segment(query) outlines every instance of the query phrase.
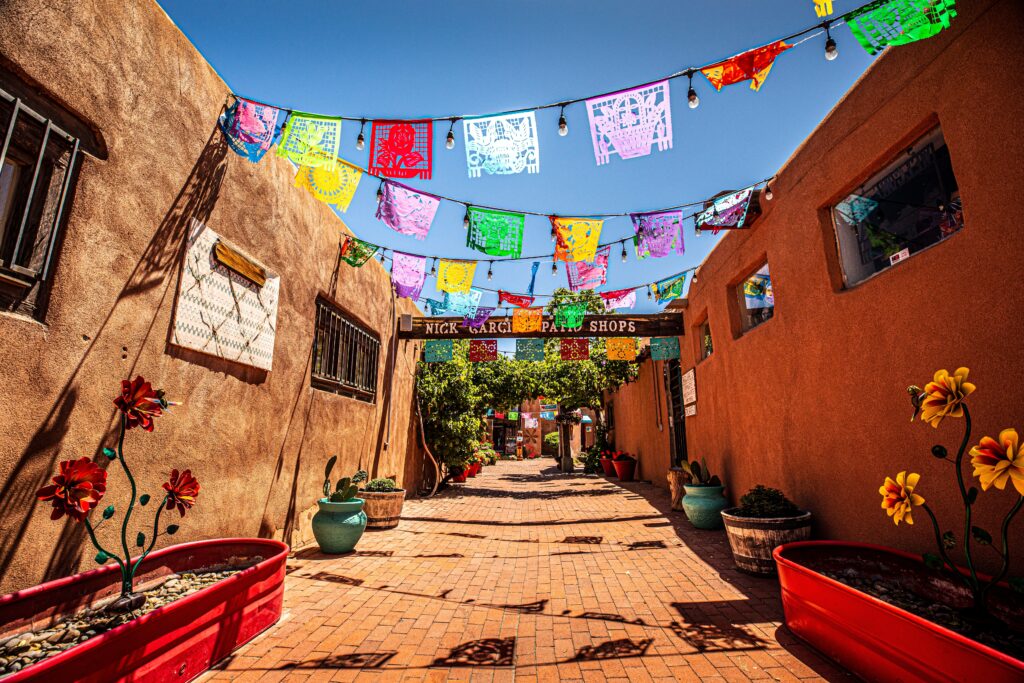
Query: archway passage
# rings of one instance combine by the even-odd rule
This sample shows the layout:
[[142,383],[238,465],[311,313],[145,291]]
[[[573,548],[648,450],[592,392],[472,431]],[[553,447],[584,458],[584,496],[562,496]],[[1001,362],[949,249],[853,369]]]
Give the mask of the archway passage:
[[289,617],[235,653],[211,679],[232,680],[244,675],[287,680],[363,680],[359,674],[379,676],[379,680],[637,680],[849,680],[846,675],[780,627],[783,618],[777,583],[741,574],[733,566],[725,535],[694,530],[679,512],[671,512],[667,493],[647,483],[616,483],[602,477],[560,474],[549,459],[499,462],[476,477],[431,499],[406,501],[400,526],[386,533],[366,533],[354,554],[330,557],[309,549],[288,561],[284,608]]
[[552,316],[544,316],[539,330],[528,332],[516,332],[513,328],[513,318],[509,316],[491,317],[478,328],[463,326],[463,317],[417,317],[406,315],[401,317],[398,335],[400,339],[521,338],[618,337],[667,337],[683,335],[683,317],[677,313],[663,314],[635,315],[612,314],[606,315],[585,315],[581,326],[576,328],[557,327]]

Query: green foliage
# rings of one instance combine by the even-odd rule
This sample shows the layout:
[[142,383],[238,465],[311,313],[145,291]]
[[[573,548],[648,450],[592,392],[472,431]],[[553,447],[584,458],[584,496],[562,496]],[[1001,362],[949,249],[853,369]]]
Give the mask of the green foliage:
[[142,532],[138,532],[136,540],[136,545],[139,547],[145,547],[145,534]]
[[175,524],[171,524],[166,527],[166,532],[168,535],[172,535],[176,534],[180,527]]
[[331,491],[330,478],[331,473],[336,463],[337,459],[337,455],[332,455],[328,460],[325,467],[323,490],[324,497],[329,496]]
[[793,503],[779,490],[758,484],[740,498],[740,507],[738,514],[743,517],[764,518],[790,517],[799,514],[799,508]]
[[354,499],[358,491],[358,485],[349,477],[344,477],[338,481],[335,491],[329,495],[330,502],[345,502]]
[[600,469],[600,465],[601,449],[596,445],[587,449],[584,454],[583,462],[584,474],[590,474],[597,473]]
[[377,492],[384,493],[400,491],[401,490],[397,485],[395,480],[390,478],[376,478],[369,481],[364,489],[369,492]]
[[103,520],[110,519],[115,513],[115,505],[111,505],[104,509],[102,516]]
[[558,447],[559,439],[557,431],[553,431],[544,436],[542,442],[542,453],[549,455],[556,455],[558,451]]
[[139,504],[142,506],[146,506],[151,499],[151,496],[148,494],[144,494],[139,497]]
[[417,393],[424,425],[425,437],[434,455],[450,467],[464,467],[472,456],[476,441],[484,425],[480,416],[485,406],[479,390],[474,383],[468,358],[468,341],[457,339],[454,343],[453,361],[443,363],[418,363]]
[[691,480],[690,485],[697,486],[722,486],[720,478],[716,475],[711,475],[706,464],[706,460],[702,458],[700,464],[696,461],[682,464],[681,469],[689,475]]
[[360,483],[368,480],[368,474],[366,470],[359,470],[351,479],[353,483]]

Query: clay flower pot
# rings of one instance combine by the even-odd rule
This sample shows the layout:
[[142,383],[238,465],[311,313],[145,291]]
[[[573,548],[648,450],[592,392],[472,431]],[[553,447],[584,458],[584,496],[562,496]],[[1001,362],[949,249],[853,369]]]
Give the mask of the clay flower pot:
[[322,552],[329,554],[340,554],[352,551],[364,532],[367,522],[367,516],[362,510],[364,500],[357,498],[342,502],[332,502],[326,498],[321,498],[318,502],[319,509],[312,519],[312,531]]
[[624,460],[614,460],[613,463],[615,473],[621,481],[633,481],[637,461],[634,459],[628,459]]
[[724,486],[694,485],[684,485],[685,494],[682,503],[685,514],[691,523],[698,529],[721,529],[723,522],[720,512],[730,505],[723,495]]
[[458,474],[453,475],[452,481],[456,483],[462,483],[466,482],[468,476],[469,470],[468,466],[461,469]]
[[360,495],[364,502],[364,509],[367,519],[367,529],[388,529],[398,527],[404,502],[405,490],[388,492],[379,492],[361,491]]
[[599,462],[603,471],[605,475],[610,477],[617,476],[615,470],[612,458],[601,457]]
[[786,517],[760,518],[742,516],[738,514],[740,508],[734,507],[724,510],[720,513],[726,529],[735,564],[742,571],[759,575],[773,575],[777,569],[773,554],[775,548],[786,543],[809,540],[810,534],[812,513],[803,511],[796,515]]
[[[874,681],[935,682],[983,681],[987,683],[1010,683],[1024,680],[1024,662],[822,574],[823,570],[865,576],[893,577],[906,590],[957,610],[971,606],[971,596],[962,586],[925,567],[921,557],[876,545],[827,541],[803,541],[784,545],[774,549],[786,624],[793,633],[864,680]],[[1001,583],[988,597],[989,610],[1004,623],[1022,623],[1024,609],[1008,587]]]

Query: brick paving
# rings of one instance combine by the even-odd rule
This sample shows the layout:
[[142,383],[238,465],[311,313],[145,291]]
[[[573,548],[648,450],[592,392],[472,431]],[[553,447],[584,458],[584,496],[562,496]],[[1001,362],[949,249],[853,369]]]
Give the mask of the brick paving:
[[680,512],[670,512],[667,493],[646,483],[619,484],[598,476],[561,475],[548,459],[499,463],[463,485],[456,484],[431,500],[407,500],[399,528],[365,534],[354,554],[328,557],[311,548],[289,559],[283,620],[206,675],[203,681],[443,681],[742,681],[851,680],[847,674],[793,637],[783,626],[777,581],[746,576],[734,570],[724,532],[695,531]]

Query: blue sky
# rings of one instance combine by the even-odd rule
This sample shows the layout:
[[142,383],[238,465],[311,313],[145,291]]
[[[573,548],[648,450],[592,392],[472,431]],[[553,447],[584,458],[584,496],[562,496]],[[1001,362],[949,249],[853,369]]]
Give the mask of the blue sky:
[[[494,113],[610,91],[650,81],[685,68],[710,63],[779,38],[818,22],[811,0],[766,3],[758,0],[698,0],[624,3],[598,0],[553,3],[537,0],[348,2],[243,0],[159,0],[164,9],[237,93],[297,110],[371,118],[403,118]],[[716,93],[702,75],[693,79],[702,102],[697,110],[687,109],[685,78],[671,81],[674,145],[672,150],[596,166],[584,104],[568,107],[569,136],[557,136],[558,109],[538,111],[541,173],[468,178],[460,122],[455,150],[444,149],[447,125],[435,124],[433,179],[408,181],[412,186],[472,203],[566,215],[649,210],[703,199],[726,189],[738,188],[772,175],[872,61],[843,26],[833,31],[841,55],[833,62],[825,61],[823,35],[782,54],[759,93],[742,83]],[[344,219],[358,236],[397,250],[473,259],[483,255],[466,247],[462,206],[442,202],[428,238],[422,242],[393,232],[374,217],[376,181],[366,177]],[[606,290],[642,285],[698,264],[720,238],[705,233],[697,238],[688,225],[685,255],[637,261],[633,254],[622,264],[619,247],[613,247]],[[478,267],[475,285],[524,292],[529,276],[529,262],[494,264],[494,280],[486,281],[486,262]],[[527,217],[523,254],[551,253],[550,225],[543,217]],[[341,156],[365,168],[370,145],[361,153],[354,148],[359,124],[345,122]],[[535,293],[544,294],[567,283],[563,265],[552,277],[550,259],[541,265]],[[606,220],[602,242],[633,234],[628,217]],[[640,291],[636,312],[653,312],[659,308]],[[836,15],[859,5],[858,1],[834,0]],[[423,295],[441,298],[429,277]],[[482,305],[495,305],[498,295],[486,293]],[[288,184],[280,192],[302,192]]]

